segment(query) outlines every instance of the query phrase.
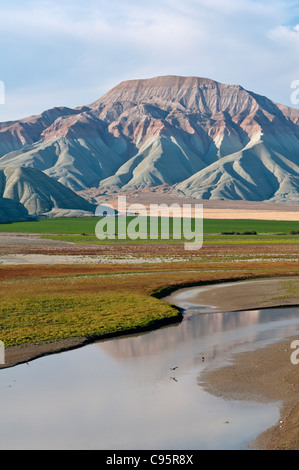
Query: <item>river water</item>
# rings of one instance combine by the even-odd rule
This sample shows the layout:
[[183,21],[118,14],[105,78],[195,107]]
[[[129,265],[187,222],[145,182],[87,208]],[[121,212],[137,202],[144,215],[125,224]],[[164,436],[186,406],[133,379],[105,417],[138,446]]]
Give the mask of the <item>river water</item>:
[[227,400],[211,395],[202,389],[199,383],[200,375],[206,367],[218,367],[228,362],[236,352],[251,350],[299,333],[299,310],[295,308],[262,310],[227,313],[215,312],[209,308],[186,304],[196,288],[176,292],[176,303],[187,307],[182,323],[143,334],[103,341],[71,351],[53,355],[11,368],[0,370],[0,449],[68,449],[143,450],[247,449],[249,442],[257,437],[260,433],[276,423],[279,418],[279,404]]

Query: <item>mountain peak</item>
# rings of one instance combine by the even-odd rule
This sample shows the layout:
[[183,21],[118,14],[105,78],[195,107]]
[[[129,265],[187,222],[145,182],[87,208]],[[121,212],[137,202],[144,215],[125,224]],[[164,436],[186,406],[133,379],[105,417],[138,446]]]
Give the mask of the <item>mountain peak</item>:
[[189,88],[189,87],[210,85],[211,86],[218,84],[216,81],[205,77],[187,76],[166,75],[164,76],[157,76],[152,78],[142,79],[138,79],[126,80],[117,85],[114,89],[133,88],[148,88],[153,87],[157,88],[180,87]]
[[[250,94],[239,85],[227,85],[205,77],[165,75],[147,79],[128,80],[122,82],[113,88],[100,99],[91,105],[91,108],[101,107],[114,104],[118,102],[142,103],[157,105],[165,109],[176,105],[177,108],[211,114],[227,111],[238,112],[251,105],[255,100]],[[238,101],[242,109],[236,108],[236,101]]]

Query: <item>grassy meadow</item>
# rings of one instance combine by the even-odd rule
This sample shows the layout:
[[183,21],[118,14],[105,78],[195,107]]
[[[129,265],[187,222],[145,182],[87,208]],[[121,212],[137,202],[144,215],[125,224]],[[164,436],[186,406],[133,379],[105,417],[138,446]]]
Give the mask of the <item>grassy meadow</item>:
[[[99,240],[95,234],[95,227],[100,218],[93,217],[91,218],[73,218],[43,219],[5,224],[0,224],[0,232],[23,233],[35,233],[47,238],[81,244],[134,244],[138,243],[165,244],[179,244],[185,242],[183,226],[181,220],[181,233],[177,229],[177,219],[169,218],[169,225],[166,230],[161,225],[161,217],[157,218],[156,224],[158,228],[156,240],[150,237],[150,224],[149,217],[144,226],[148,228],[146,232],[137,227],[135,231],[145,234],[133,241],[129,236],[119,239],[118,218],[116,218],[115,231],[109,235],[115,234],[114,240],[110,236],[105,240]],[[299,222],[283,221],[244,220],[204,219],[203,224],[203,234],[204,244],[218,244],[233,243],[239,244],[258,243],[286,243],[290,244],[299,243]],[[190,233],[193,234],[195,229],[195,222],[193,218],[186,224],[190,226]],[[136,218],[130,215],[127,219],[127,227]]]

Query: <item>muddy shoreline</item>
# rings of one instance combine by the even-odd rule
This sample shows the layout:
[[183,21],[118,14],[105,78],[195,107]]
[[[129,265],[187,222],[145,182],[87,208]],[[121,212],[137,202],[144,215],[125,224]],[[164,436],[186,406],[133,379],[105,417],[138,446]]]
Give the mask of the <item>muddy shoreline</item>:
[[[192,288],[192,292],[188,287],[180,290],[181,294],[189,293],[187,303],[192,308],[192,304],[212,307],[213,311],[228,312],[243,310],[250,310],[266,308],[276,308],[299,305],[299,276],[291,276],[289,277],[257,278],[227,282],[223,281],[203,284],[197,289]],[[184,297],[178,296],[176,290],[165,299],[170,303],[174,303],[185,309]]]
[[200,385],[211,394],[231,400],[238,400],[255,401],[261,403],[280,403],[280,419],[275,425],[258,436],[256,440],[250,443],[249,448],[264,450],[299,450],[299,401],[298,397],[299,385],[299,365],[292,364],[290,359],[292,351],[291,346],[292,340],[299,340],[299,337],[291,337],[281,342],[269,345],[261,349],[236,355],[232,364],[221,368],[204,372],[200,379]]
[[[293,351],[291,344],[293,340],[299,340],[299,333],[297,337],[291,337],[279,342],[254,351],[241,353],[234,356],[232,364],[213,370],[207,369],[200,378],[200,385],[210,393],[231,400],[244,400],[262,402],[280,402],[280,420],[271,428],[262,433],[254,442],[250,443],[251,448],[263,450],[299,450],[299,365],[291,363],[291,355]],[[195,295],[192,301],[205,304],[208,299],[217,308],[223,311],[258,309],[264,308],[294,306],[299,307],[299,277],[283,278],[242,281],[234,285],[216,285],[214,289],[209,287]]]
[[0,365],[0,371],[3,369],[14,367],[21,364],[28,363],[39,358],[53,354],[58,354],[83,347],[96,342],[131,335],[140,334],[152,331],[156,329],[180,323],[182,320],[182,314],[178,309],[177,316],[171,318],[167,318],[155,321],[149,326],[109,333],[96,337],[77,337],[37,344],[27,344],[23,346],[14,346],[10,347],[5,350],[5,364]]
[[[260,435],[254,442],[250,443],[250,448],[264,450],[299,450],[299,365],[293,365],[290,358],[293,351],[291,344],[293,340],[299,340],[299,333],[297,337],[288,338],[280,342],[272,344],[254,351],[241,353],[234,356],[232,364],[213,370],[207,369],[200,377],[199,383],[209,393],[231,400],[240,400],[275,403],[280,402],[280,419],[277,424]],[[299,307],[299,277],[260,279],[202,286],[194,292],[194,296],[187,298],[188,308],[192,309],[192,305],[213,306],[215,312],[220,311],[257,310],[270,308]],[[166,298],[183,308],[185,300],[183,295],[180,300],[175,291]],[[189,289],[180,289],[181,293],[187,293]]]

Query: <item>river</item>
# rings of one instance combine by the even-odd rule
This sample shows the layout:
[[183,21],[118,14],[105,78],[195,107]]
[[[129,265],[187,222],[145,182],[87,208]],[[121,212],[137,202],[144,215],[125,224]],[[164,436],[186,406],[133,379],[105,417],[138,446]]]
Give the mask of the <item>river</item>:
[[98,342],[75,350],[49,356],[24,364],[0,371],[0,448],[17,450],[62,449],[148,450],[219,449],[247,449],[250,441],[279,420],[279,404],[226,400],[207,393],[199,384],[200,374],[208,367],[218,367],[229,362],[235,353],[255,349],[297,334],[299,327],[299,310],[295,308],[256,310],[229,313],[215,312],[211,308],[188,303],[188,298],[193,296],[199,287],[177,291],[172,298],[178,305],[186,307],[184,319],[180,324],[162,328],[151,332]]

